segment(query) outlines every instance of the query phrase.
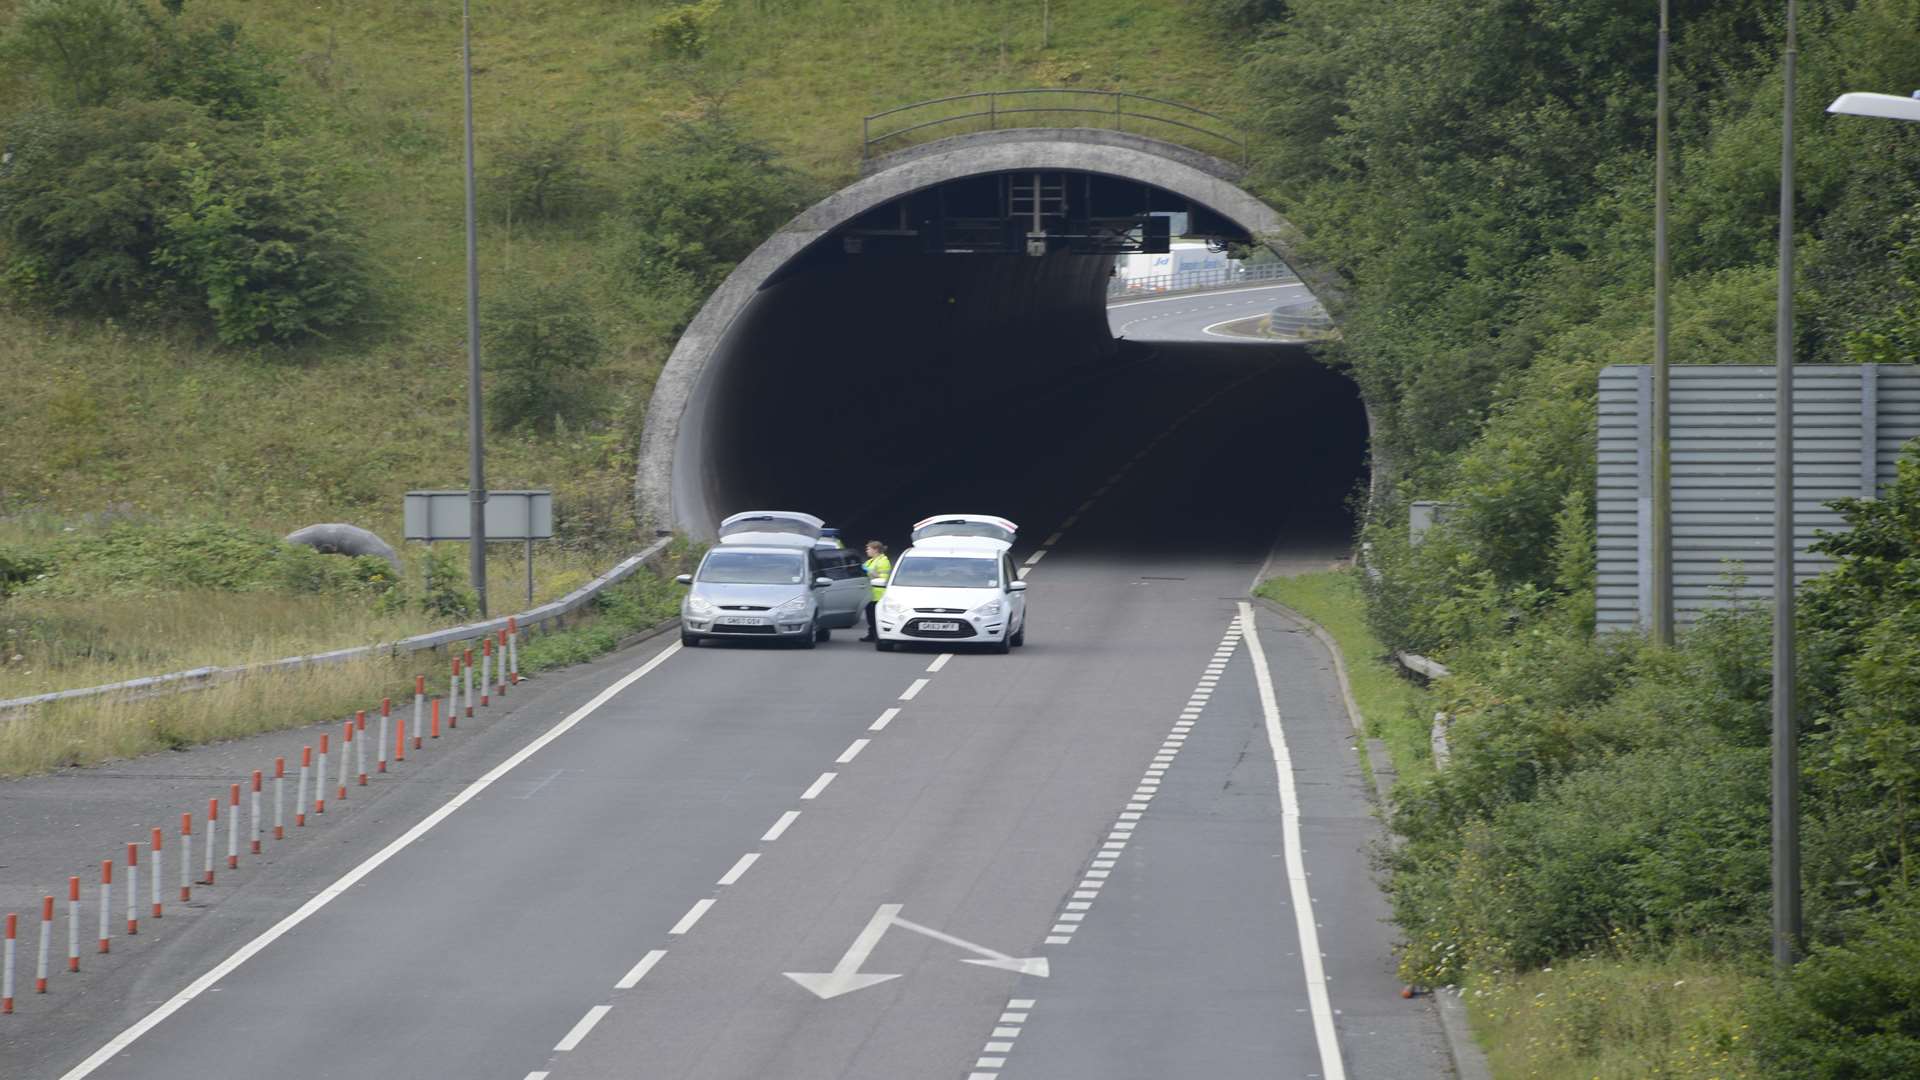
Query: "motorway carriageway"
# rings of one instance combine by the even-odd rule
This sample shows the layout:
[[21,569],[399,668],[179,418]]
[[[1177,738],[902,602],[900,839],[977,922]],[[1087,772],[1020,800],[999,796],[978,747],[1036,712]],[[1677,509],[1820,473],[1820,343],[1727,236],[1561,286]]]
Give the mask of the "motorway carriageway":
[[841,633],[812,652],[734,643],[684,650],[672,635],[527,687],[482,750],[399,780],[354,834],[337,833],[304,871],[286,864],[239,888],[195,927],[69,1016],[58,1041],[16,1042],[4,1075],[131,1080],[393,1077],[607,1080],[611,1078],[1420,1078],[1452,1075],[1429,1003],[1398,998],[1384,905],[1366,851],[1379,838],[1329,658],[1312,637],[1244,599],[1263,566],[1324,561],[1343,546],[1337,503],[1300,509],[1312,475],[1352,467],[1351,450],[1317,442],[1328,406],[1305,354],[1269,346],[1180,344],[1226,303],[1272,306],[1273,289],[1116,305],[1116,326],[1152,309],[1168,343],[1085,391],[1082,424],[1032,426],[1015,459],[930,475],[956,509],[1006,514],[1024,527],[1016,557],[1031,583],[1029,645],[1009,656],[932,650],[881,654]]

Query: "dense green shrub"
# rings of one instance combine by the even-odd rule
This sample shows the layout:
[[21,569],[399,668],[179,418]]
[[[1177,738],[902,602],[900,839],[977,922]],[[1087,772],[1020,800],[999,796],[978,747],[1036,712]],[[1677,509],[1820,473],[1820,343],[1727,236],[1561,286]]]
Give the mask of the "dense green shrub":
[[1894,895],[1884,909],[1850,927],[1846,944],[1817,949],[1793,971],[1782,992],[1758,991],[1753,1028],[1768,1074],[1787,1080],[1873,1080],[1920,1075],[1920,895],[1908,890]]
[[9,243],[6,283],[15,294],[55,309],[126,316],[153,322],[187,320],[208,326],[223,342],[289,341],[324,333],[355,321],[366,296],[367,275],[327,174],[291,140],[261,139],[182,101],[164,100],[65,112],[42,111],[15,118],[5,127],[15,158],[0,174],[0,225]]
[[428,545],[418,560],[424,577],[419,600],[422,610],[434,615],[447,618],[465,618],[478,612],[478,595],[468,586],[466,569],[453,551]]
[[494,427],[504,430],[524,426],[548,433],[561,423],[578,423],[599,413],[602,395],[594,377],[601,363],[604,341],[577,288],[523,283],[506,289],[484,308],[486,360],[490,377],[486,393],[490,418]]
[[0,51],[0,55],[37,73],[49,96],[69,106],[100,106],[122,95],[144,91],[150,76],[146,64],[150,51],[150,20],[137,0],[25,0],[12,24]]
[[588,209],[595,193],[586,164],[585,129],[577,125],[549,128],[526,128],[493,145],[488,156],[491,181],[485,187],[495,195],[503,212],[514,221],[552,221],[568,218]]
[[286,543],[274,535],[238,526],[204,523],[178,525],[119,523],[99,530],[73,533],[49,541],[35,557],[45,569],[18,589],[22,594],[52,596],[135,595],[200,589],[226,592],[351,593],[378,596],[393,587],[392,568],[382,560],[324,555],[307,546]]
[[697,59],[705,54],[709,44],[713,21],[720,11],[720,0],[687,0],[667,9],[655,17],[648,29],[648,36],[654,48],[667,57],[683,59]]

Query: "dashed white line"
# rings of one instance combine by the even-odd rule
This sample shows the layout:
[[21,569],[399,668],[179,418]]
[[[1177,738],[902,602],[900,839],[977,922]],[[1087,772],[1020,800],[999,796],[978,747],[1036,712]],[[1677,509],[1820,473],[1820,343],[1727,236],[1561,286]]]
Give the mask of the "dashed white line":
[[901,711],[897,708],[888,708],[871,724],[868,730],[876,732],[884,730],[887,726]]
[[1056,531],[1051,535],[1042,543],[1041,547],[1051,547],[1057,544],[1062,538],[1062,532]]
[[912,683],[907,690],[900,695],[898,700],[907,701],[913,700],[924,687],[928,684],[930,680],[923,678],[919,678]]
[[800,797],[803,800],[813,800],[836,778],[837,772],[825,772],[811,784]]
[[1048,552],[1044,549],[1033,552],[1029,558],[1025,561],[1024,566],[1031,567],[1038,563]]
[[648,952],[632,969],[615,984],[615,989],[631,989],[639,983],[666,954],[665,950],[656,949]]
[[527,1074],[524,1080],[546,1080],[550,1075],[548,1071],[534,1071]]
[[[800,810],[790,810],[785,812],[767,832],[762,837],[762,842],[770,842],[778,840],[782,835],[800,815]],[[826,774],[830,776],[835,774]]]
[[930,664],[926,670],[930,673],[936,673],[943,669],[952,658],[954,654],[950,653],[942,653]]
[[598,1005],[589,1009],[581,1019],[553,1049],[557,1052],[564,1052],[574,1050],[591,1031],[611,1010],[610,1005]]
[[846,764],[852,762],[871,741],[867,739],[855,739],[836,761],[837,764]]
[[730,870],[717,881],[718,885],[725,886],[735,884],[758,859],[761,855],[757,852],[743,855]]
[[683,935],[689,931],[715,902],[715,898],[705,898],[695,903],[686,915],[669,930],[670,935]]

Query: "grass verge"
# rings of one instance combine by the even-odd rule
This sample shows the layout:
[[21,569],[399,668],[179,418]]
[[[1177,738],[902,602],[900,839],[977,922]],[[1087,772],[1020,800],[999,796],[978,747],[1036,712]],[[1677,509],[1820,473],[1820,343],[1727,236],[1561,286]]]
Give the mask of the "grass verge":
[[519,652],[522,673],[534,673],[585,661],[612,651],[624,637],[648,629],[678,614],[681,594],[679,587],[670,577],[643,571],[599,594],[592,609],[594,615],[586,623],[530,639]]
[[1432,711],[1429,692],[1404,678],[1388,658],[1388,651],[1366,626],[1364,600],[1351,571],[1327,571],[1270,579],[1260,584],[1255,594],[1286,606],[1319,624],[1332,636],[1343,654],[1353,695],[1360,708],[1368,736],[1382,739],[1401,778],[1432,769],[1430,737]]

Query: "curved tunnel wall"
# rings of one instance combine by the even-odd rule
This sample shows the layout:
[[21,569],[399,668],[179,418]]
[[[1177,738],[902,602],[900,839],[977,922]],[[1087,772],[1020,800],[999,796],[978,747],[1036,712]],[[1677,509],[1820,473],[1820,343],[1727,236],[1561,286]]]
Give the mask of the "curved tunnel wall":
[[1042,258],[956,255],[849,259],[817,258],[834,230],[892,199],[950,181],[1008,171],[1059,170],[1125,177],[1203,204],[1292,262],[1287,222],[1230,181],[1231,167],[1155,140],[1112,132],[1064,130],[991,131],[918,148],[803,212],[740,264],[695,317],[656,382],[643,436],[636,488],[642,519],[649,526],[709,537],[719,518],[739,507],[791,502],[799,491],[813,500],[807,508],[837,521],[858,510],[862,498],[898,481],[915,453],[937,456],[966,435],[969,412],[1097,365],[1115,349],[1106,325],[1104,295],[1111,257],[1053,254]]

